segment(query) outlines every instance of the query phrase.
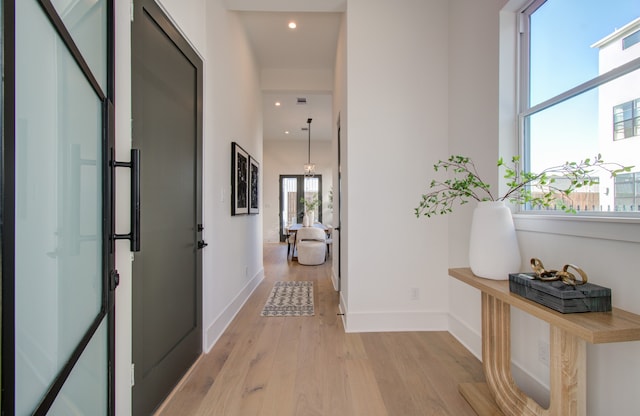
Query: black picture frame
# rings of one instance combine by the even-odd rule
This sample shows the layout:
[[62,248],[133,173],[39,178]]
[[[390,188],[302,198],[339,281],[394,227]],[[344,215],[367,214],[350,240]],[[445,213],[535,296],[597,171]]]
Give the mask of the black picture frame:
[[231,216],[248,214],[249,210],[249,203],[248,199],[249,195],[249,155],[237,142],[232,142],[231,165]]
[[260,199],[259,188],[259,179],[260,169],[259,162],[250,155],[249,174],[249,214],[259,214]]

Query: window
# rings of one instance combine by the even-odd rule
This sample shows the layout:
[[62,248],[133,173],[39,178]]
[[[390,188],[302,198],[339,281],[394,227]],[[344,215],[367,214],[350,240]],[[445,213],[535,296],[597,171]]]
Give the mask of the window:
[[[600,154],[606,162],[615,162],[627,166],[635,166],[634,171],[640,171],[640,51],[639,47],[631,47],[640,32],[640,5],[637,0],[617,0],[585,2],[581,0],[533,0],[522,10],[520,22],[520,91],[519,114],[521,122],[521,157],[525,169],[535,172],[568,161],[579,161]],[[577,193],[572,196],[578,211],[618,211],[616,207],[624,205],[640,215],[636,204],[621,203],[617,192],[609,192],[615,188],[614,179],[606,172],[593,172],[598,175],[599,185],[590,190]],[[612,108],[613,112],[613,141],[612,136]]]
[[626,37],[622,40],[623,49],[626,49],[640,42],[640,29],[632,34]]
[[615,210],[620,212],[631,211],[640,211],[640,173],[631,173],[629,174],[624,174],[618,175],[615,179],[615,191],[616,203]]
[[629,138],[635,136],[640,136],[640,99],[636,99],[616,106],[613,109],[614,140],[619,140]]
[[313,210],[315,220],[322,223],[322,175],[317,175],[313,177],[306,177],[302,175],[280,175],[280,241],[285,241],[288,234],[287,230],[290,225],[298,223],[302,223],[305,210],[304,200],[312,200],[317,197],[318,203],[317,207]]

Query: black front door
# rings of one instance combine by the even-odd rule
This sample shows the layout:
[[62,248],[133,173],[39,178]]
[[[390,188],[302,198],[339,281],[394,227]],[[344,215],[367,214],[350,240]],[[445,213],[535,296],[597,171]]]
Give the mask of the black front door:
[[135,255],[133,266],[133,355],[134,366],[133,415],[149,415],[162,402],[201,353],[202,347],[201,301],[202,261],[198,243],[202,232],[201,189],[202,100],[202,61],[152,0],[136,0],[132,30],[132,78],[133,148],[140,148],[141,226],[141,251]]

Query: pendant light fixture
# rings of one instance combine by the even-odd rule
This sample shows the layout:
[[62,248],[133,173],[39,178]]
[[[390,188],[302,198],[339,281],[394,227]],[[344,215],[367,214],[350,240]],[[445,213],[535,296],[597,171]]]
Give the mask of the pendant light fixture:
[[315,175],[315,164],[310,163],[310,144],[311,126],[312,118],[308,118],[307,122],[308,126],[307,131],[308,129],[308,160],[306,164],[304,166],[304,176],[309,176],[311,177]]

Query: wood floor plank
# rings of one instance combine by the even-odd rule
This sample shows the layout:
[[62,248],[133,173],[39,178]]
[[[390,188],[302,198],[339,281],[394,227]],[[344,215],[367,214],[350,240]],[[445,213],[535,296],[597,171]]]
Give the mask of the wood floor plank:
[[240,410],[238,414],[259,414],[265,395],[265,390],[269,383],[273,382],[272,374],[280,370],[274,367],[274,363],[277,350],[273,345],[277,345],[281,335],[284,322],[284,318],[275,318],[264,335],[260,337],[250,360],[249,369],[245,378],[242,390],[242,396],[236,398],[238,402],[236,407]]
[[301,317],[296,319],[282,318],[275,318],[285,320],[280,339],[277,344],[273,368],[274,374],[271,378],[265,389],[265,395],[259,415],[288,415],[293,414],[294,395],[297,370],[297,358],[299,354],[299,348],[300,344],[302,323],[299,321],[306,318]]
[[[317,266],[303,266],[286,258],[286,244],[265,244],[264,253],[265,278],[248,300],[209,353],[203,356],[156,416],[218,416],[327,416],[358,416],[435,415],[470,416],[475,414],[458,391],[459,382],[484,382],[481,363],[447,332],[371,333],[345,333],[339,313],[339,294],[332,288],[330,262]],[[275,281],[309,280],[314,282],[315,315],[311,317],[261,317],[260,312]]]
[[418,361],[414,352],[407,347],[408,333],[386,333],[384,334],[366,334],[365,345],[378,381],[381,386],[382,396],[391,415],[400,414],[408,416],[415,415],[444,415],[438,395],[429,385],[430,381],[427,377],[421,377],[421,373],[415,370],[425,364]]
[[354,415],[383,416],[404,415],[404,413],[392,413],[388,412],[380,390],[381,386],[372,368],[370,360],[366,359],[351,359],[346,361],[346,368],[349,382],[350,400]]
[[[326,316],[321,329],[321,335],[323,342],[320,359],[325,368],[325,376],[323,392],[325,414],[355,414],[352,409],[350,397],[350,388],[348,384],[348,374],[346,364],[347,357],[346,338],[346,334],[342,326],[342,320],[337,315],[336,309],[332,309]],[[335,307],[336,301],[330,303]]]
[[471,404],[478,416],[505,416],[492,398],[492,395],[486,383],[462,383],[459,388],[461,395]]

